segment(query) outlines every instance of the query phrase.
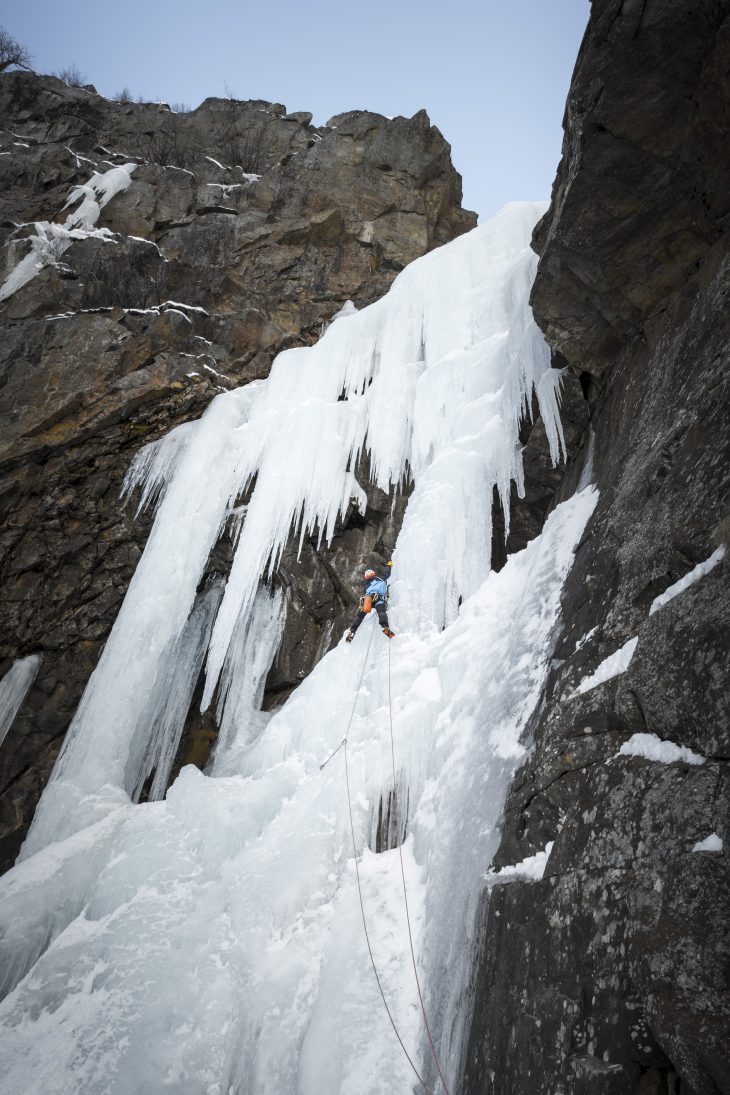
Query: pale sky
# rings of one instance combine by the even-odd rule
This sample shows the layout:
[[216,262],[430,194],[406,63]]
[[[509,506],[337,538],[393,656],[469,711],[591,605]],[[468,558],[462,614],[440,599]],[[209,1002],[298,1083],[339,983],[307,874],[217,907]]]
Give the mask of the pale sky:
[[560,153],[562,116],[569,82],[589,12],[589,0],[471,0],[451,4],[429,0],[371,0],[368,6],[313,0],[309,3],[219,0],[124,0],[119,4],[75,0],[3,0],[0,23],[33,53],[35,70],[48,73],[74,63],[100,93],[111,96],[126,85],[134,95],[197,106],[207,95],[225,95],[227,85],[237,97],[283,102],[289,110],[312,111],[316,124],[349,109],[367,109],[388,115],[410,116],[423,107],[451,144],[454,163],[464,178],[464,205],[486,218],[509,200],[548,199]]

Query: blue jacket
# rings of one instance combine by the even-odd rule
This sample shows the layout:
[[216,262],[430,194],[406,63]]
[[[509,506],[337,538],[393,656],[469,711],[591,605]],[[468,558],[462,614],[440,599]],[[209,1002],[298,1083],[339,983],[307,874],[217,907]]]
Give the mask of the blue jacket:
[[368,581],[365,588],[365,596],[371,595],[375,601],[378,596],[383,599],[387,599],[387,580],[376,576]]

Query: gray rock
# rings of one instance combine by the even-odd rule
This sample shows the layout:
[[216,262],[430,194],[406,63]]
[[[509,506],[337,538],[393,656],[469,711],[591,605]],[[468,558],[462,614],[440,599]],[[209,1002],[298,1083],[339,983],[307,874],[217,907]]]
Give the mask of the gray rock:
[[[561,624],[546,692],[528,731],[535,748],[510,789],[496,866],[516,862],[555,841],[543,881],[500,884],[485,896],[472,1031],[461,1092],[530,1095],[536,1092],[714,1095],[730,1090],[728,959],[728,811],[727,624],[730,607],[726,561],[650,617],[652,600],[726,541],[730,468],[727,418],[730,333],[728,290],[730,267],[727,227],[727,144],[717,144],[728,113],[728,89],[718,78],[730,62],[730,8],[727,3],[690,5],[661,0],[649,5],[602,0],[594,6],[568,98],[562,159],[550,209],[533,237],[541,258],[533,294],[534,313],[552,347],[578,376],[594,434],[593,468],[600,495],[564,590]],[[622,744],[636,732],[649,732],[703,755],[705,765],[666,764],[618,754]],[[633,635],[639,643],[626,673],[578,696],[575,687]],[[568,496],[576,487],[580,453],[552,491],[549,506]],[[713,831],[724,839],[723,853],[694,853],[691,847]]]

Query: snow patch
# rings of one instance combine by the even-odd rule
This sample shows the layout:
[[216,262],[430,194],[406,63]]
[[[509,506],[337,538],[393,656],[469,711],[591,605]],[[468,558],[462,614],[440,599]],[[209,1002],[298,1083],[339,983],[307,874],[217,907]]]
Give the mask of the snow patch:
[[[188,315],[185,312],[178,308],[168,306],[160,309],[165,314],[176,314],[189,324],[192,325],[192,321]],[[190,355],[182,355],[185,356],[192,356]]]
[[198,313],[207,316],[210,314],[201,306],[196,306],[175,301],[167,300],[160,305],[161,309],[171,308]]
[[692,852],[723,852],[723,842],[717,833],[712,833],[702,840],[694,844],[692,848]]
[[513,865],[509,865],[493,871],[488,871],[483,878],[491,885],[517,878],[537,881],[542,880],[544,873],[554,842],[547,842],[545,849],[532,855]]
[[593,674],[581,681],[575,690],[574,695],[581,694],[586,692],[625,672],[628,667],[638,643],[638,637],[633,637],[611,655],[602,661],[596,669]]
[[598,625],[591,629],[580,639],[576,643],[573,654],[577,653],[581,648],[589,642],[598,631],[599,629]]
[[331,318],[330,322],[334,322],[335,320],[356,314],[359,311],[352,301],[348,299],[345,303]]
[[692,765],[702,765],[706,762],[706,758],[685,747],[660,739],[655,733],[635,733],[631,738],[620,747],[618,755],[636,756],[660,763],[669,764],[680,761]]
[[659,610],[676,597],[687,590],[693,584],[708,574],[725,558],[726,552],[725,545],[720,545],[707,560],[698,564],[682,578],[668,588],[652,602],[649,612],[650,616]]

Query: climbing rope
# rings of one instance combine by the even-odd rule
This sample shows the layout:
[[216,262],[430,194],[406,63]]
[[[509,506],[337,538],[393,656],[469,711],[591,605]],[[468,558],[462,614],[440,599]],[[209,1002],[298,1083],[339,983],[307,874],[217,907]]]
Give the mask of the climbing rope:
[[336,748],[324,762],[320,766],[320,771],[324,769],[339,751],[346,745],[354,715],[368,660],[370,649],[375,628],[373,626],[371,630],[362,670],[356,691],[355,697],[347,726],[345,735],[342,740]]
[[361,915],[366,942],[371,964],[385,1009],[394,1032],[404,1054],[411,1068],[422,1088],[428,1095],[432,1094],[419,1072],[405,1046],[387,1002],[378,971],[375,963],[367,927],[359,868],[353,817],[347,756],[347,743],[345,739],[344,746],[345,769],[348,804],[353,850]]
[[321,771],[340,750],[344,748],[345,771],[348,806],[353,852],[360,908],[364,932],[370,961],[380,994],[393,1031],[410,1066],[419,1083],[427,1095],[433,1094],[419,1073],[401,1037],[388,1004],[374,958],[366,920],[354,824],[347,752],[347,743],[368,660],[370,648],[376,624],[372,625],[362,669],[345,735],[340,743],[330,756],[320,766]]
[[391,749],[393,788],[393,798],[396,825],[395,830],[400,862],[404,901],[412,964],[423,1018],[431,1050],[441,1082],[446,1095],[450,1095],[449,1089],[445,1080],[429,1025],[418,972],[413,939],[402,850],[401,827],[398,799],[395,758],[391,686],[391,647],[388,643],[388,697]]

